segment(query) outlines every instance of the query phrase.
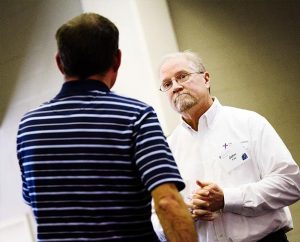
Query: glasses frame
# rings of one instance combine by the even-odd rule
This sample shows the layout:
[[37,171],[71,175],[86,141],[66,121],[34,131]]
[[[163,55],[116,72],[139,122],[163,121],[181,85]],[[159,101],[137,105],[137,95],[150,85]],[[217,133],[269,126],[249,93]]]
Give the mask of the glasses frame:
[[186,82],[191,78],[189,77],[193,74],[204,74],[204,72],[202,71],[198,71],[200,72],[190,72],[192,73],[187,72],[185,73],[188,78],[184,81],[182,82],[178,82],[177,78],[175,77],[181,74],[182,74],[184,73],[180,73],[176,75],[171,78],[170,77],[171,84],[169,88],[165,89],[162,88],[163,84],[163,82],[160,86],[159,90],[162,92],[166,92],[171,89],[173,85],[173,81],[174,81],[178,84],[181,84]]

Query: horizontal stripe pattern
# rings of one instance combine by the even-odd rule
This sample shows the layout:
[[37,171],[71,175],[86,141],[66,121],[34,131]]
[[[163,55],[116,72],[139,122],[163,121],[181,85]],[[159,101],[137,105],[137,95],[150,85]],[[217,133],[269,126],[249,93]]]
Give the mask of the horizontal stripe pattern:
[[65,83],[61,91],[55,98],[32,111],[25,114],[20,123],[17,139],[17,152],[22,175],[24,201],[31,206],[35,215],[38,227],[38,241],[54,241],[157,241],[150,219],[151,213],[151,197],[150,193],[156,186],[168,182],[175,183],[180,190],[184,187],[183,183],[161,129],[156,115],[153,108],[137,100],[117,95],[110,91],[101,83],[97,81],[85,80]]

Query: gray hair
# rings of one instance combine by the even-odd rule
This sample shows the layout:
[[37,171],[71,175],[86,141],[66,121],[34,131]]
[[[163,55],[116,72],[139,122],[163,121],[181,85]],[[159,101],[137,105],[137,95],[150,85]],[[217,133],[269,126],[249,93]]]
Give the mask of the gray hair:
[[198,54],[189,50],[186,50],[182,52],[177,52],[168,54],[163,57],[161,62],[160,67],[168,60],[174,58],[182,57],[189,61],[193,64],[193,67],[194,71],[199,72],[205,72],[206,70],[206,69],[202,61],[202,60]]

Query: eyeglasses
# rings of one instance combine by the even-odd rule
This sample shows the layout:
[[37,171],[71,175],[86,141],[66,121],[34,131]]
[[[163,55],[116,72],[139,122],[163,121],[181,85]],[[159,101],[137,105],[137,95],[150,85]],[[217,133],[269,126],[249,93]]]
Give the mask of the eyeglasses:
[[189,80],[190,76],[190,75],[195,74],[202,74],[205,72],[196,72],[190,73],[184,72],[176,75],[170,79],[164,80],[161,85],[159,90],[163,92],[165,92],[169,90],[173,85],[173,81],[175,81],[179,84],[181,84]]

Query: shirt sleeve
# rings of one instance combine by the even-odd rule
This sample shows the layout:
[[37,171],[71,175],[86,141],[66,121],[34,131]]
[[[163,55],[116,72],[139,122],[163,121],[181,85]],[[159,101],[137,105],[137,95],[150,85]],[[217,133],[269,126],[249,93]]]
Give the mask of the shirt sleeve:
[[232,188],[224,188],[224,198],[225,204],[224,211],[240,214],[246,216],[257,216],[265,214],[273,210],[276,210],[292,204],[300,199],[300,178],[299,167],[293,159],[292,156],[278,134],[265,118],[258,115],[252,123],[250,123],[251,138],[252,142],[250,151],[253,157],[253,162],[257,163],[261,179],[257,182],[246,184]]
[[147,188],[147,190],[151,192],[156,187],[164,183],[174,182],[180,192],[184,187],[184,183],[181,177],[169,147],[164,136],[159,122],[157,116],[152,107],[147,107],[141,114],[135,123],[135,145],[134,149],[135,157],[135,162],[141,177],[142,181]]
[[27,205],[30,205],[30,200],[29,191],[27,185],[24,169],[22,162],[22,160],[20,156],[18,151],[21,145],[21,142],[18,138],[17,141],[17,156],[19,161],[19,165],[21,174],[22,186],[22,194],[24,201]]

